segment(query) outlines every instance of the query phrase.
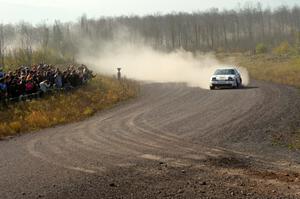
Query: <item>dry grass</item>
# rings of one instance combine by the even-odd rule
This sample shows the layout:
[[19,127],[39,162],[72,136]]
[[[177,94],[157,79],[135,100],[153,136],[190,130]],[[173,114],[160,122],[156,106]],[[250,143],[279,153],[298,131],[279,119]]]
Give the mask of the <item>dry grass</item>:
[[273,136],[272,139],[272,144],[276,146],[280,146],[285,147],[291,150],[300,150],[300,130],[292,132],[289,132],[281,133]]
[[138,87],[136,83],[128,80],[124,80],[120,82],[112,78],[103,76],[99,76],[84,86],[74,91],[67,92],[60,92],[50,96],[40,99],[12,104],[7,108],[1,111],[0,112],[0,138],[17,134],[23,132],[27,132],[53,126],[55,125],[78,121],[86,118],[101,110],[108,108],[119,102],[135,97],[138,92]]
[[[300,56],[285,55],[281,55],[283,56],[269,54],[253,55],[235,54],[227,56],[222,55],[221,58],[224,59],[228,59],[235,64],[242,66],[247,68],[249,72],[251,77],[260,80],[270,81],[272,82],[284,84],[300,88]],[[228,58],[231,57],[231,59]]]

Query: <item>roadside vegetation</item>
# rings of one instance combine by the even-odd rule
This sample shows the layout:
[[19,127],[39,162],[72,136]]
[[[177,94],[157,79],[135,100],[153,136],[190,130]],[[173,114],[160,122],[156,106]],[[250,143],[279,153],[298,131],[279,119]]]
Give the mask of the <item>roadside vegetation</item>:
[[297,149],[300,150],[300,128],[298,131],[294,133],[294,137],[293,137],[294,139],[290,142],[289,147],[289,148],[293,149]]
[[250,74],[251,78],[259,80],[270,81],[276,83],[284,84],[300,88],[300,51],[297,44],[291,44],[285,41],[272,48],[262,43],[257,44],[255,52],[240,53],[218,53],[217,57],[225,62],[229,62],[235,65],[241,66],[246,68]]
[[258,80],[270,81],[276,83],[284,84],[300,88],[300,55],[282,55],[282,56],[271,54],[256,54],[250,55],[239,53],[232,53],[234,54],[218,55],[221,59],[225,60],[229,60],[235,64],[247,68],[248,71],[251,77]]
[[276,146],[280,146],[285,147],[291,150],[300,150],[300,128],[297,132],[297,130],[293,132],[289,133],[283,133],[276,135],[272,137],[272,145]]
[[134,82],[126,79],[119,81],[114,78],[99,75],[86,85],[75,90],[67,92],[58,92],[53,95],[46,96],[45,98],[28,101],[9,104],[5,109],[0,111],[0,139],[9,136],[53,126],[66,123],[79,121],[95,114],[96,112],[113,106],[119,102],[135,97],[138,91],[138,85]]
[[278,83],[285,84],[293,86],[300,88],[300,56],[286,56],[282,57],[274,55],[256,55],[252,56],[238,56],[237,58],[239,65],[246,67],[253,78],[261,80],[270,81]]

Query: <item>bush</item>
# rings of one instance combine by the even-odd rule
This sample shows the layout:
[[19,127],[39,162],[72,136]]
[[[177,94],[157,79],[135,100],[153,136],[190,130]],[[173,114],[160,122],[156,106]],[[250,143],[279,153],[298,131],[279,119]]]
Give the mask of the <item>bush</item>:
[[256,45],[256,54],[263,54],[267,52],[267,46],[265,44],[261,43],[260,43]]
[[21,131],[22,127],[21,123],[18,121],[13,121],[15,122],[10,122],[9,126],[13,132],[19,133]]
[[273,49],[273,53],[279,55],[285,55],[290,53],[294,50],[292,48],[287,41],[280,43],[278,46]]

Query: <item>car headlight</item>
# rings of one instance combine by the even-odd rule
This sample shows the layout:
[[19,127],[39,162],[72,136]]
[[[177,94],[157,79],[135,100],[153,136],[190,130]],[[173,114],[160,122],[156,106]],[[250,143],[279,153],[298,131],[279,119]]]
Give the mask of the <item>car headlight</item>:
[[234,81],[234,78],[230,77],[229,76],[228,81]]
[[217,81],[216,77],[214,77],[213,76],[212,81]]

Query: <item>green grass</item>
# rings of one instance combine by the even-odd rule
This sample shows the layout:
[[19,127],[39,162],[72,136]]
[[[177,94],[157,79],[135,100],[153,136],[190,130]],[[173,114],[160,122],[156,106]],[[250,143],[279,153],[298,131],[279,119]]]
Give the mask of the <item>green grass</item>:
[[59,92],[41,99],[11,104],[6,108],[0,111],[0,138],[16,135],[17,134],[54,126],[60,124],[79,121],[91,116],[98,111],[111,107],[119,102],[135,97],[138,92],[138,86],[135,82],[128,80],[119,81],[113,78],[102,76],[98,76],[91,81],[86,85],[76,90],[68,92]]

